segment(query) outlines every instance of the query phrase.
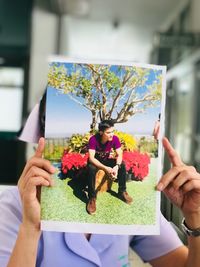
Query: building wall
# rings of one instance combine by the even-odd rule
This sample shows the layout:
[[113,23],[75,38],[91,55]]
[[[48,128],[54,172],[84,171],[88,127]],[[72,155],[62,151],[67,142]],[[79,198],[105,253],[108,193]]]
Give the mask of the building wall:
[[119,22],[116,24],[112,20],[108,21],[104,21],[64,16],[62,21],[61,42],[61,49],[60,54],[78,58],[97,59],[133,61],[136,62],[148,62],[148,58],[151,46],[151,32],[143,28],[135,27],[130,23]]
[[200,30],[200,18],[199,14],[200,8],[200,1],[198,0],[191,0],[191,5],[190,22],[191,30],[195,32],[199,32]]
[[39,9],[35,6],[33,10],[32,27],[31,49],[30,68],[30,76],[29,97],[29,101],[28,106],[30,110],[37,102],[40,98],[43,93],[47,83],[48,63],[48,57],[51,55],[56,53],[57,41],[57,33],[58,19],[56,15],[44,10]]

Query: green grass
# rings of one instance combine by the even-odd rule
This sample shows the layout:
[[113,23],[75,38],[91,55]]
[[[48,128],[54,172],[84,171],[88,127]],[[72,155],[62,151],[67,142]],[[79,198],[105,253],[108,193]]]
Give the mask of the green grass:
[[[83,202],[81,199],[74,195],[72,187],[67,184],[72,179],[59,180],[56,175],[54,176],[55,186],[51,188],[42,188],[42,199],[41,203],[42,213],[42,219],[45,220],[92,223],[109,224],[116,224],[131,225],[135,224],[144,225],[155,224],[156,212],[156,193],[155,189],[156,179],[156,159],[152,159],[151,163],[149,176],[145,178],[143,182],[132,181],[127,183],[127,191],[133,198],[133,204],[128,205],[113,195],[107,192],[99,193],[97,197],[97,212],[93,215],[89,215],[86,211],[86,202],[85,204],[86,197],[82,193]],[[116,193],[118,190],[118,184],[113,182],[112,189]],[[78,192],[79,196],[80,198],[80,192]]]

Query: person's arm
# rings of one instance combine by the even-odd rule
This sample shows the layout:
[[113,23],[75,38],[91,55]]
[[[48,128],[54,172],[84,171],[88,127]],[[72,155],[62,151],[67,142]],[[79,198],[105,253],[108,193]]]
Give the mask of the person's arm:
[[116,164],[119,164],[119,166],[122,162],[122,157],[123,153],[121,147],[117,149],[116,150]]
[[28,161],[18,182],[18,186],[21,198],[23,211],[23,215],[22,222],[20,226],[16,242],[8,263],[7,267],[35,267],[37,254],[38,242],[41,234],[40,227],[40,205],[39,201],[40,189],[41,186],[51,186],[52,184],[51,174],[55,171],[53,166],[51,166],[50,162],[42,158],[43,153],[45,144],[44,143],[44,138],[41,138],[34,156]]
[[122,147],[116,149],[116,164],[113,168],[114,174],[113,172],[114,177],[117,177],[118,173],[119,167],[120,166],[122,162],[122,159],[123,155],[122,157],[123,153],[121,148]]
[[158,140],[160,129],[160,121],[158,121],[160,120],[156,121],[153,131],[152,135],[154,136],[155,140]]
[[[184,267],[188,266],[186,264],[188,256],[188,249],[184,246],[182,246],[168,253],[167,254],[156,259],[151,260],[149,263],[154,267]],[[193,267],[193,265],[189,266],[191,267],[191,266]]]
[[[195,229],[200,228],[200,174],[196,171],[194,167],[184,165],[180,158],[169,142],[165,137],[163,140],[163,144],[166,151],[172,164],[172,168],[165,174],[163,176],[157,186],[157,189],[164,192],[171,202],[180,208],[185,218],[185,222],[190,229]],[[151,263],[154,267],[178,267],[199,267],[200,259],[200,236],[196,237],[188,237],[188,248],[183,246],[159,258],[152,260]]]
[[89,162],[96,166],[99,169],[101,169],[108,173],[110,176],[113,172],[113,169],[110,167],[103,164],[98,160],[95,157],[95,150],[91,149],[89,149]]
[[8,264],[7,267],[21,267],[26,266],[35,267],[36,265],[36,261],[38,244],[40,236],[40,231],[31,227],[29,227],[21,223],[17,239],[11,256]]

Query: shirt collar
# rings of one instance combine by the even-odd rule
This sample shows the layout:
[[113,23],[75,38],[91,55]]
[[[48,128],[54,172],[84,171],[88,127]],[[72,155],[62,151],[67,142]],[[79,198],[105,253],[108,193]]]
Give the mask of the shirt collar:
[[91,237],[89,243],[88,241],[84,235],[85,234],[79,233],[65,233],[65,241],[69,249],[78,255],[94,263],[98,266],[101,266],[101,262],[99,256],[99,254],[103,252],[105,250],[112,245],[113,241],[113,236],[109,235],[100,235],[94,234],[96,235],[91,235]]

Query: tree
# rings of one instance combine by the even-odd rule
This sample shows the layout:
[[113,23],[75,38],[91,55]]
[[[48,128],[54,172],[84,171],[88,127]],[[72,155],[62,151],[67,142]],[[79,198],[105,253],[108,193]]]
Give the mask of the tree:
[[64,63],[51,63],[48,76],[48,85],[57,89],[62,93],[67,94],[71,99],[91,112],[92,120],[90,126],[92,132],[95,128],[99,118],[100,120],[109,119],[113,119],[115,123],[122,123],[127,122],[130,117],[138,113],[142,113],[149,108],[156,106],[160,103],[162,83],[160,70],[143,68],[132,66],[121,66],[92,64]]

